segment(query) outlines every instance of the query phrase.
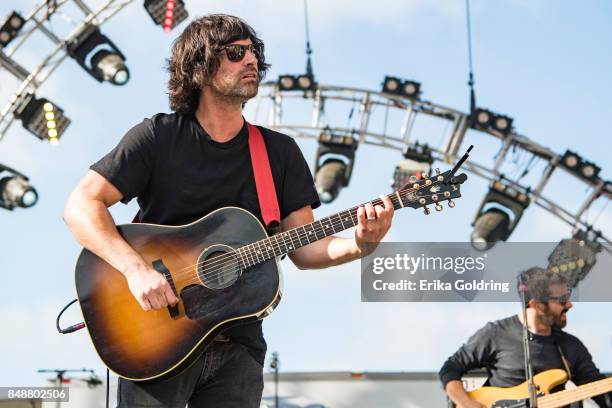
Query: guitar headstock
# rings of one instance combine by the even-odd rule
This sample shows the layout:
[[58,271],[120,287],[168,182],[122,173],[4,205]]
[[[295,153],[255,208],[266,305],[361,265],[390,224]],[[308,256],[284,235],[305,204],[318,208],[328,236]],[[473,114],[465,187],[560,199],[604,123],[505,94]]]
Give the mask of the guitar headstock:
[[460,185],[468,179],[466,174],[455,175],[451,169],[441,174],[436,168],[436,175],[430,178],[425,178],[418,180],[414,180],[406,184],[400,189],[397,192],[400,196],[404,206],[417,209],[423,207],[425,208],[425,214],[429,214],[428,205],[433,204],[438,212],[443,210],[442,203],[446,201],[451,209],[456,204],[451,200],[461,197]]

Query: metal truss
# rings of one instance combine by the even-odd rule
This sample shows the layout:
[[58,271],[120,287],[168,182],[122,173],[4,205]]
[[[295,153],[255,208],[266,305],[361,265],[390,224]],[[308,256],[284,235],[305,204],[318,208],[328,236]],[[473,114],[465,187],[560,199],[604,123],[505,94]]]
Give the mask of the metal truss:
[[[15,119],[15,114],[35,91],[41,86],[67,57],[67,46],[89,25],[101,26],[134,0],[107,0],[95,11],[82,0],[59,0],[51,1],[45,0],[33,8],[24,19],[26,20],[19,36],[14,40],[14,45],[7,49],[0,49],[0,66],[17,78],[21,82],[7,104],[0,110],[0,142],[3,138]],[[31,70],[24,68],[16,59],[19,50],[26,47],[31,41],[35,41],[35,34],[40,34],[50,40],[50,46],[47,54],[37,66]]]
[[[418,140],[412,140],[412,131],[417,116],[424,115],[437,118],[447,122],[444,146],[440,147],[430,146],[434,160],[449,163],[457,161],[469,124],[469,114],[427,101],[409,99],[394,95],[362,89],[336,86],[319,86],[313,91],[280,91],[276,83],[269,82],[262,85],[255,103],[255,119],[271,128],[281,131],[295,137],[317,139],[322,131],[353,136],[360,144],[368,144],[401,151],[415,146]],[[502,145],[492,167],[469,159],[464,165],[466,170],[491,182],[501,179],[506,183],[528,194],[531,201],[568,224],[575,230],[581,229],[594,232],[597,240],[611,253],[610,240],[584,219],[585,211],[598,199],[611,200],[611,183],[599,179],[594,182],[579,179],[588,185],[590,192],[578,210],[572,213],[544,195],[544,190],[554,172],[559,168],[567,175],[576,177],[559,165],[561,156],[547,147],[541,145],[520,134],[513,132],[505,136],[495,131],[478,131],[487,136],[498,139]],[[505,178],[501,168],[510,153],[516,154],[517,150],[545,161],[545,170],[535,183],[528,185]],[[342,127],[330,126],[325,120],[325,114],[334,103],[354,104],[357,108],[354,124]],[[384,132],[376,132],[372,125],[373,112],[383,110],[385,117]],[[399,127],[387,130],[386,117],[391,111],[403,118]],[[312,104],[312,112],[292,109],[291,104],[301,100]],[[267,119],[261,120],[262,113],[267,113]],[[291,119],[286,119],[286,113],[291,113]]]

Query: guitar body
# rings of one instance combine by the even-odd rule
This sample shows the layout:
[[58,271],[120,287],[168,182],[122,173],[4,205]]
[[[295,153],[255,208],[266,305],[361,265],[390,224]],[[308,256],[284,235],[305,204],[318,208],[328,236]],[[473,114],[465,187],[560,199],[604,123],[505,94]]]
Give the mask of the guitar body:
[[180,300],[178,307],[144,312],[134,298],[123,275],[89,250],[83,250],[77,260],[75,279],[80,306],[95,349],[108,368],[122,377],[136,381],[145,381],[167,377],[189,366],[220,332],[230,327],[263,318],[280,302],[280,272],[275,258],[241,270],[240,256],[232,250],[267,237],[266,231],[255,216],[240,208],[226,207],[215,211],[192,224],[177,227],[146,224],[126,224],[118,227],[119,232],[130,245],[167,278]]
[[[471,398],[490,408],[511,407],[519,401],[529,399],[528,383],[524,382],[516,386],[507,388],[497,387],[482,387],[468,393]],[[567,375],[565,371],[558,369],[552,369],[540,373],[534,376],[534,383],[536,384],[538,396],[550,394],[551,390],[567,381]]]

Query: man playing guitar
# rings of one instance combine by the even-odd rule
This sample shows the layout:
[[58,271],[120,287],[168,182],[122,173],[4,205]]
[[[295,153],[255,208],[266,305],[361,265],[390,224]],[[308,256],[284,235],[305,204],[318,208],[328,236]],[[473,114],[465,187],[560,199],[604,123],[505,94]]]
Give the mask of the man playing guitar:
[[[593,362],[588,350],[579,339],[563,331],[567,321],[566,312],[572,308],[567,282],[563,276],[545,269],[535,267],[523,272],[523,280],[527,288],[526,297],[527,326],[529,330],[530,351],[534,375],[549,369],[562,369],[576,385],[582,385],[604,378]],[[495,387],[512,387],[526,381],[523,350],[522,326],[524,322],[521,314],[510,317],[489,323],[474,334],[456,353],[449,357],[440,370],[439,375],[445,390],[451,400],[463,408],[475,408],[485,406],[471,398],[465,390],[461,378],[469,370],[485,367],[489,375],[487,385]],[[600,407],[612,407],[612,393],[608,393],[593,398]]]
[[[80,244],[123,274],[134,297],[144,311],[153,311],[175,305],[179,300],[166,279],[124,240],[117,230],[108,208],[119,201],[126,203],[137,197],[142,223],[176,225],[188,224],[223,206],[241,207],[262,219],[249,153],[247,125],[242,115],[243,105],[257,94],[258,86],[269,66],[265,60],[263,43],[249,25],[239,18],[226,15],[208,15],[193,21],[175,41],[168,64],[171,114],[158,114],[133,127],[113,150],[92,166],[68,199],[62,216]],[[121,379],[118,391],[118,406],[179,407],[259,407],[263,387],[262,370],[266,347],[260,321],[228,329],[190,367],[170,379],[143,383]],[[264,139],[280,209],[282,231],[313,222],[313,209],[320,204],[309,169],[296,143],[288,136],[259,127]],[[358,259],[368,242],[379,243],[391,225],[394,207],[387,196],[381,196],[384,205],[358,207],[358,225],[353,239],[330,236],[292,252],[289,257],[299,269],[324,268]]]

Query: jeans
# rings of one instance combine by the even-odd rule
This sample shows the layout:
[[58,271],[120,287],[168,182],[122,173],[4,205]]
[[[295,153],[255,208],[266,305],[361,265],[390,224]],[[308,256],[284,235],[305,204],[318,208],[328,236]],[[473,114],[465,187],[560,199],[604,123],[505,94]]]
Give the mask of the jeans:
[[186,404],[190,408],[259,408],[263,389],[263,366],[253,358],[244,345],[232,342],[222,342],[214,341],[192,365],[177,375],[166,380],[147,383],[134,382],[120,378],[117,393],[118,408],[138,407],[161,408],[185,408]]

